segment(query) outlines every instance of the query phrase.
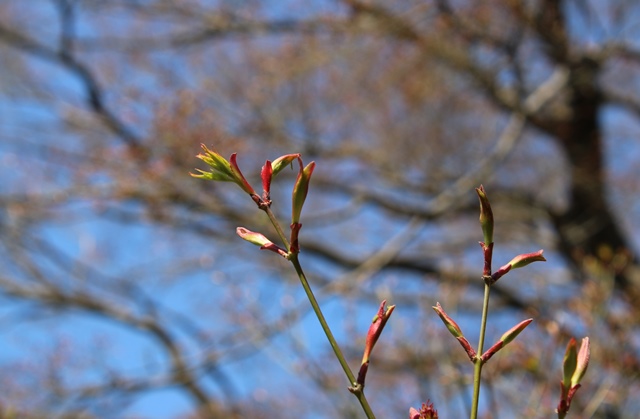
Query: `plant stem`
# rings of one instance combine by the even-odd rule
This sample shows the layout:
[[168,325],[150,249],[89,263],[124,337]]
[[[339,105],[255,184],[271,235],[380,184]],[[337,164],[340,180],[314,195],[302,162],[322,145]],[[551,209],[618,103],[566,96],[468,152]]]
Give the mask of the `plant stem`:
[[278,221],[269,207],[262,208],[269,218],[290,255],[289,259],[293,265],[310,303],[332,348],[350,383],[350,390],[358,399],[368,419],[375,419],[375,416],[367,400],[362,387],[357,385],[356,378],[349,366],[337,342],[334,337],[328,324],[323,314],[307,279],[299,262],[297,253],[291,253],[291,246]]
[[474,387],[471,412],[470,419],[477,419],[479,401],[481,378],[481,374],[483,363],[481,359],[483,351],[488,312],[490,290],[491,286],[485,281],[484,295],[482,316],[480,334],[476,358],[474,366]]
[[[344,356],[327,323],[316,299],[312,291],[300,264],[296,253],[290,259],[295,268],[301,283],[309,300],[316,315],[331,346],[348,379],[351,386],[356,386],[356,378],[354,374],[351,370]],[[361,388],[353,392],[358,399],[368,419],[376,419]]]
[[273,213],[269,207],[265,207],[264,210],[278,234],[280,238],[285,246],[287,252],[291,251],[290,250],[290,244],[279,223],[275,217]]

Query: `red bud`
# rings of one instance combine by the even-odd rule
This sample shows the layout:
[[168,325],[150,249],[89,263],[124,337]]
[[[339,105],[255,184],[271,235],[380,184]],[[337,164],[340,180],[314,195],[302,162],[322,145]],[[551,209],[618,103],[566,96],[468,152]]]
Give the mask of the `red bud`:
[[269,203],[270,203],[270,187],[273,174],[272,163],[268,160],[267,160],[261,170],[261,177],[263,189],[263,201]]
[[429,400],[425,403],[423,403],[421,408],[419,411],[411,406],[409,414],[409,419],[438,419],[438,412],[434,407],[432,402],[431,404]]
[[233,153],[230,158],[229,163],[230,161],[230,166],[235,179],[235,183],[239,185],[245,192],[251,195],[256,195],[254,190],[244,177],[237,164],[236,157],[237,159],[237,153]]
[[395,309],[395,305],[390,306],[385,309],[386,300],[383,300],[379,307],[378,313],[374,316],[367,335],[364,352],[361,364],[361,368],[357,379],[357,383],[364,387],[364,382],[368,368],[370,355],[386,324],[390,316]]

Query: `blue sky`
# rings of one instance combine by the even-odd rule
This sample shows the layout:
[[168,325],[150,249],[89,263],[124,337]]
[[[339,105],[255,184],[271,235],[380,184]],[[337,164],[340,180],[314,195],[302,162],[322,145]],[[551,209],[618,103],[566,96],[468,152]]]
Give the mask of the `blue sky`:
[[[292,270],[282,276],[284,261],[235,238],[233,222],[179,208],[174,212],[190,222],[228,233],[222,238],[207,237],[188,229],[171,228],[156,220],[134,199],[113,202],[106,198],[113,188],[112,175],[101,171],[85,175],[90,162],[76,160],[78,152],[91,156],[94,144],[107,144],[111,156],[121,156],[122,145],[105,133],[82,128],[87,116],[81,83],[67,70],[34,57],[21,62],[29,71],[8,70],[1,80],[0,110],[0,194],[25,196],[30,204],[38,205],[45,221],[26,219],[20,205],[0,207],[0,225],[5,232],[29,222],[26,254],[44,254],[43,243],[54,247],[56,257],[36,256],[37,267],[66,292],[88,290],[140,317],[148,314],[146,301],[153,301],[161,309],[157,315],[183,347],[189,363],[201,363],[205,348],[220,356],[221,372],[201,379],[210,394],[236,402],[262,402],[265,398],[278,399],[280,388],[293,389],[288,396],[309,400],[313,408],[334,402],[316,395],[319,387],[308,380],[295,381],[303,368],[337,370],[337,364],[326,365],[330,351]],[[33,374],[59,362],[68,364],[60,379],[72,386],[98,382],[115,373],[131,379],[166,376],[167,355],[150,336],[120,322],[76,310],[56,310],[4,297],[0,312],[0,368],[19,377],[27,388],[39,388]],[[151,54],[146,68],[113,53],[82,51],[82,59],[107,81],[106,103],[143,137],[154,134],[154,112],[178,102],[179,92],[195,88],[209,76],[206,71],[224,71],[217,58],[248,66],[241,44],[227,44],[225,55],[202,57],[202,69],[187,61],[200,51],[167,51]],[[352,217],[334,220],[329,213],[352,204],[345,195],[333,192],[315,198],[312,185],[301,238],[320,237],[340,250],[364,256],[378,249],[406,225],[406,220],[390,222],[388,213],[364,204]],[[401,294],[419,296],[410,306],[398,307],[379,347],[382,354],[392,343],[427,333],[419,307],[436,304],[439,288],[423,276],[392,271],[367,280],[362,288],[383,298]],[[349,270],[303,254],[301,258],[321,302],[340,342],[362,341],[378,304],[354,305],[358,295],[339,300],[320,284],[349,274]],[[634,116],[611,107],[602,116],[608,138],[607,161],[612,180],[636,173],[640,150],[637,146],[638,123]],[[175,418],[190,412],[194,404],[183,391],[163,387],[140,396],[112,417]],[[421,252],[461,226],[482,236],[476,220],[449,219],[436,226],[427,223],[405,252]],[[24,23],[24,29],[48,45],[56,45],[56,18],[49,2],[41,2],[32,10],[38,18]],[[535,283],[525,281],[557,273],[555,287],[563,289],[562,263],[549,250],[550,262],[525,274],[513,274],[505,286],[516,286],[525,293],[537,291]],[[240,201],[240,211],[255,214],[255,224],[244,226],[275,236],[258,210],[231,184],[211,186],[211,199]],[[257,349],[250,343],[261,331],[250,329],[256,317],[271,325],[299,307],[299,318]],[[259,155],[246,149],[239,159],[250,180],[256,184],[260,162],[286,151],[274,146],[261,149]],[[626,213],[621,214],[630,229],[637,231],[639,205],[624,187],[612,190],[612,197]],[[350,163],[336,168],[334,161],[318,162],[318,175],[354,176],[361,185],[370,182],[365,169]],[[3,270],[34,289],[40,285],[11,253],[9,240],[3,249]],[[452,311],[475,345],[477,316],[470,315],[463,302]],[[479,266],[481,253],[463,246],[453,256],[438,263],[453,265],[464,262]],[[512,311],[496,312],[489,339],[495,338],[515,322]],[[312,13],[293,0],[267,10],[271,17]],[[109,17],[113,33],[132,29],[134,19],[116,14]],[[227,103],[215,110],[226,116],[250,111],[241,97],[238,103]],[[85,181],[100,193],[77,197],[65,195],[67,189]],[[304,121],[290,120],[284,126],[290,136],[305,138]],[[88,37],[101,35],[82,14],[77,34]],[[290,172],[274,183],[286,200],[295,172]],[[495,249],[496,266],[510,259],[513,250],[526,251],[538,249]],[[552,155],[557,151],[543,139],[538,139],[537,150]],[[288,217],[289,203],[273,204],[280,217]],[[407,394],[404,398],[418,407],[423,395]],[[234,132],[244,127],[240,118],[224,128]],[[323,110],[337,117],[349,109],[345,107]],[[334,2],[315,2],[315,9],[334,8]],[[346,232],[358,237],[344,250]],[[347,354],[356,370],[360,352]],[[389,197],[406,198],[407,191],[391,191]],[[577,37],[585,30],[583,21],[574,24]],[[267,39],[263,45],[266,49],[278,44],[279,39]],[[419,207],[422,193],[406,199]],[[198,182],[183,172],[178,182]],[[597,33],[584,42],[595,42],[605,36]],[[330,82],[317,75],[319,88]],[[328,134],[326,141],[336,141],[341,136]],[[2,55],[10,65],[13,51]],[[163,22],[148,26],[162,31]],[[205,99],[217,105],[219,99],[212,96]],[[245,340],[229,344],[238,335]],[[558,321],[571,322],[569,314]],[[59,195],[62,205],[51,201]],[[142,175],[131,183],[144,182]]]

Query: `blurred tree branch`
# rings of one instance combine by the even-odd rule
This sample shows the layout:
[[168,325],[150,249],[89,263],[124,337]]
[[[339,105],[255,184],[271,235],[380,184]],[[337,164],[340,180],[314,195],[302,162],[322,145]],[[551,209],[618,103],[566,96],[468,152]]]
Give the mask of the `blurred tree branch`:
[[[0,193],[0,233],[4,267],[0,285],[5,301],[33,302],[33,306],[113,321],[152,340],[164,355],[164,370],[144,378],[115,366],[103,382],[37,389],[88,405],[117,393],[134,401],[159,388],[176,388],[189,397],[197,417],[292,417],[315,390],[327,396],[312,402],[318,413],[329,399],[335,412],[351,413],[314,340],[305,348],[306,314],[283,266],[243,248],[230,237],[236,225],[267,227],[240,197],[190,180],[200,142],[228,155],[235,152],[254,187],[263,161],[284,153],[301,152],[318,163],[301,237],[302,258],[308,258],[323,302],[339,313],[350,357],[357,360],[362,310],[384,298],[393,299],[401,314],[376,367],[387,387],[370,384],[377,403],[393,417],[422,391],[445,395],[455,417],[457,398],[465,399],[460,372],[440,366],[456,355],[443,348],[426,312],[436,294],[465,315],[478,308],[479,272],[473,273],[478,207],[468,192],[480,183],[488,183],[506,221],[496,229],[505,252],[532,241],[556,248],[551,270],[494,289],[502,314],[542,307],[535,337],[544,354],[525,346],[512,349],[531,368],[523,375],[513,365],[496,358],[496,375],[490,378],[493,397],[511,408],[524,404],[508,379],[529,383],[530,405],[554,385],[539,364],[554,361],[553,347],[574,330],[595,329],[603,380],[597,403],[575,407],[596,417],[616,417],[633,410],[640,364],[633,338],[637,324],[640,267],[633,243],[638,186],[633,165],[618,165],[616,159],[633,158],[635,150],[612,131],[618,120],[602,118],[611,108],[624,108],[635,122],[640,119],[640,104],[634,95],[640,54],[622,30],[607,34],[602,21],[618,28],[638,10],[631,2],[605,6],[590,2],[575,10],[569,1],[393,2],[352,0],[298,4],[277,12],[261,4],[192,1],[106,2],[53,0],[50,9],[25,10],[18,2],[7,2],[0,11],[0,53],[7,57],[5,106],[12,109],[33,90],[30,106],[50,116],[40,127],[35,112],[12,122],[27,129],[2,132],[5,187]],[[272,391],[281,384],[260,354],[276,357],[282,348],[282,369],[295,378],[283,399]],[[274,196],[274,210],[285,220],[292,174],[284,172]],[[84,114],[65,102],[67,83],[80,83]],[[626,398],[607,391],[604,382],[625,383]],[[59,69],[73,81],[53,81],[50,68]],[[145,236],[143,248],[132,249],[136,233]],[[320,361],[299,366],[307,351]],[[193,292],[177,303],[171,293]],[[599,24],[583,20],[597,12]],[[269,385],[256,378],[263,370]]]

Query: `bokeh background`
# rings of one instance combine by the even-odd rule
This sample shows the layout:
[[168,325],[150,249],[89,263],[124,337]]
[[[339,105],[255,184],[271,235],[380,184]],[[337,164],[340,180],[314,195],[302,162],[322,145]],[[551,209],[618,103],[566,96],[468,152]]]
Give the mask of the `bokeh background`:
[[[470,404],[472,365],[430,307],[439,302],[459,322],[470,341],[476,343],[482,299],[482,258],[476,187],[484,183],[496,216],[494,261],[497,267],[519,253],[544,249],[548,262],[512,272],[493,287],[487,344],[520,320],[533,316],[536,322],[485,366],[481,418],[551,418],[558,402],[561,361],[569,337],[591,336],[592,362],[569,415],[576,418],[637,418],[640,414],[640,239],[640,4],[633,0],[420,0],[261,0],[2,0],[0,9],[0,402],[3,418],[359,418],[362,414],[308,304],[290,264],[237,238],[235,228],[240,225],[276,238],[263,213],[235,185],[201,181],[188,175],[203,164],[196,158],[201,142],[227,156],[237,151],[240,167],[257,189],[263,161],[294,152],[317,164],[302,217],[301,261],[353,369],[358,368],[368,325],[382,299],[397,306],[374,352],[367,380],[367,397],[380,418],[406,418],[409,409],[431,398],[443,418],[467,417]],[[285,170],[273,183],[273,209],[286,227],[296,170]]]

